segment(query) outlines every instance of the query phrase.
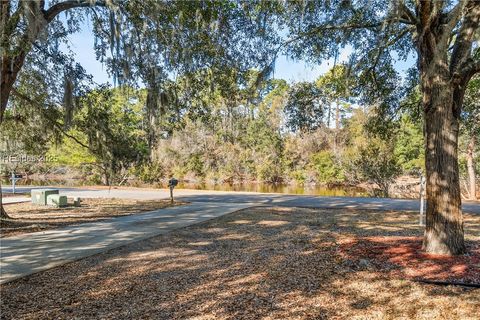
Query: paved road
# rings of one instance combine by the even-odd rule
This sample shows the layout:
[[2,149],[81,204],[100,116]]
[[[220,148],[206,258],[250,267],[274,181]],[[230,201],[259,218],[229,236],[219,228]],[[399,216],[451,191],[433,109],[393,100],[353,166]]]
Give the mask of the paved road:
[[[325,208],[340,208],[363,209],[386,210],[413,211],[418,211],[420,206],[419,200],[382,198],[339,197],[306,196],[302,195],[263,194],[211,194],[207,196],[201,195],[189,195],[178,197],[183,200],[190,201],[200,202],[204,201],[220,203],[240,203],[244,201],[249,202],[255,202],[263,204],[267,204],[290,207]],[[464,212],[480,214],[480,202],[467,201],[462,204]]]
[[103,222],[89,223],[0,239],[0,283],[4,283],[33,273],[45,270],[75,260],[130,243],[168,232],[177,228],[186,226],[210,219],[251,206],[251,204],[222,203],[214,203],[202,202],[140,214],[109,219]]
[[5,204],[11,204],[16,203],[27,202],[31,201],[31,198],[23,196],[19,196],[17,197],[7,197],[2,199],[2,203]]
[[[244,203],[267,204],[296,207],[331,208],[345,208],[410,211],[415,211],[419,210],[419,200],[378,198],[334,197],[311,196],[246,192],[233,192],[202,190],[193,190],[179,189],[175,191],[175,197],[186,201],[195,202],[236,203]],[[64,188],[60,188],[60,192],[69,196],[78,196],[86,198],[124,198],[145,200],[164,199],[169,198],[169,191],[165,189],[106,189],[100,190],[96,189]],[[480,214],[480,202],[464,201],[463,206],[464,211],[469,213]],[[31,187],[17,188],[21,192],[30,192]],[[9,191],[9,188],[4,188],[5,193]]]
[[[372,198],[328,197],[236,192],[184,190],[175,190],[176,198],[192,202],[188,205],[129,216],[113,218],[105,222],[89,223],[41,232],[0,239],[0,284],[26,275],[40,271],[116,247],[164,233],[179,227],[185,226],[216,217],[241,209],[257,205],[271,205],[296,207],[370,209],[385,210],[419,210],[419,200]],[[163,199],[169,197],[169,190],[121,189],[102,190],[88,189],[60,188],[60,192],[69,196],[75,196],[97,198],[127,198],[143,200]],[[480,214],[480,202],[466,202],[463,207],[465,212]],[[19,192],[28,192],[33,188],[18,188]]]

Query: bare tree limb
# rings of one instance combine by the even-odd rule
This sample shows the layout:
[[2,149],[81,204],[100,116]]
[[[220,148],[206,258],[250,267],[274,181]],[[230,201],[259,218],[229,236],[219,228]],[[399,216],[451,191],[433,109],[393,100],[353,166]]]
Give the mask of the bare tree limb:
[[87,145],[82,142],[74,136],[70,134],[65,130],[61,124],[57,122],[52,120],[52,124],[64,135],[69,138],[75,141],[76,143],[85,148],[88,150],[91,150],[91,148]]

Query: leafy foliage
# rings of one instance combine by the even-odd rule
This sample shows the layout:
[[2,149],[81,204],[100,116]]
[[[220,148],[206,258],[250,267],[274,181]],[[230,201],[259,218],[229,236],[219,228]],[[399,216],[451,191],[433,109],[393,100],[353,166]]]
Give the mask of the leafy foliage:
[[380,195],[388,198],[389,194],[390,184],[394,182],[395,178],[401,173],[401,169],[394,156],[392,148],[380,143],[372,143],[367,146],[360,148],[358,156],[353,163],[354,163],[354,167],[362,179],[376,184],[379,188]]
[[400,120],[399,127],[396,137],[394,152],[394,155],[397,159],[399,164],[404,172],[416,175],[425,172],[424,167],[425,163],[423,129],[418,121],[414,123],[408,115],[404,115]]
[[285,112],[287,120],[287,126],[295,132],[299,131],[304,132],[314,131],[323,125],[324,107],[324,101],[322,101],[323,96],[318,87],[313,83],[304,82],[293,85],[290,89],[288,102],[285,107]]
[[311,164],[316,173],[317,181],[321,183],[337,183],[342,182],[345,178],[343,173],[343,169],[337,164],[334,156],[329,150],[325,150],[320,152],[313,155],[311,160]]
[[132,166],[141,163],[146,156],[147,152],[145,134],[142,128],[142,112],[144,101],[141,94],[128,88],[111,89],[104,86],[88,93],[79,103],[80,107],[73,117],[71,128],[58,146],[52,146],[50,153],[56,156],[61,164],[84,168],[88,168],[99,173],[105,184],[117,183],[121,182],[121,175],[125,175]]

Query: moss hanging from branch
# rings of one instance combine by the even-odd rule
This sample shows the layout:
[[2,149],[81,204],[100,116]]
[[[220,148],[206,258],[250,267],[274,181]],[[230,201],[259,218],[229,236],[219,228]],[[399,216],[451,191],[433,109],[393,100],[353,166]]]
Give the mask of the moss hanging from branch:
[[73,92],[73,83],[69,76],[65,74],[64,85],[64,96],[63,100],[65,111],[65,127],[67,127],[68,128],[71,124],[73,116],[74,105]]

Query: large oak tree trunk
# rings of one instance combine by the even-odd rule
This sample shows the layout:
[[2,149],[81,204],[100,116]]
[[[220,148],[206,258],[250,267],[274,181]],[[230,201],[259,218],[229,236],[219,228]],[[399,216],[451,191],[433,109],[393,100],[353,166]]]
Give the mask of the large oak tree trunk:
[[426,85],[427,90],[424,90],[424,97],[426,140],[426,167],[427,185],[426,189],[427,201],[426,226],[423,244],[424,250],[430,253],[454,255],[463,254],[465,250],[462,213],[461,208],[461,193],[459,181],[458,152],[459,115],[455,112],[454,97],[458,92],[454,91],[448,79],[436,76],[429,81]]
[[475,137],[473,134],[469,142],[467,149],[467,167],[469,183],[469,192],[470,198],[471,200],[475,200],[477,199],[476,194],[476,176],[474,159]]
[[10,217],[6,212],[3,205],[3,201],[2,186],[0,181],[0,220],[10,219]]
[[[22,52],[14,59],[9,58],[5,53],[0,58],[0,127],[3,122],[4,116],[13,87],[18,75],[20,70],[24,64],[26,53]],[[1,181],[0,183],[0,220],[11,219],[11,218],[6,212],[3,205],[2,190]]]
[[480,65],[473,54],[474,45],[480,22],[480,0],[458,1],[450,11],[445,12],[448,6],[445,1],[416,1],[415,13],[402,9],[416,27],[416,31],[411,34],[416,45],[425,119],[426,151],[425,158],[427,181],[427,217],[423,246],[426,251],[431,253],[455,255],[466,252],[464,237],[458,162],[458,145],[459,123],[466,87],[472,76],[480,71]]
[[1,75],[0,82],[0,125],[3,121],[3,117],[13,88],[14,83],[15,83],[19,73],[24,64],[26,56],[26,51],[25,51],[12,58],[4,54],[1,57],[0,62],[0,71]]

